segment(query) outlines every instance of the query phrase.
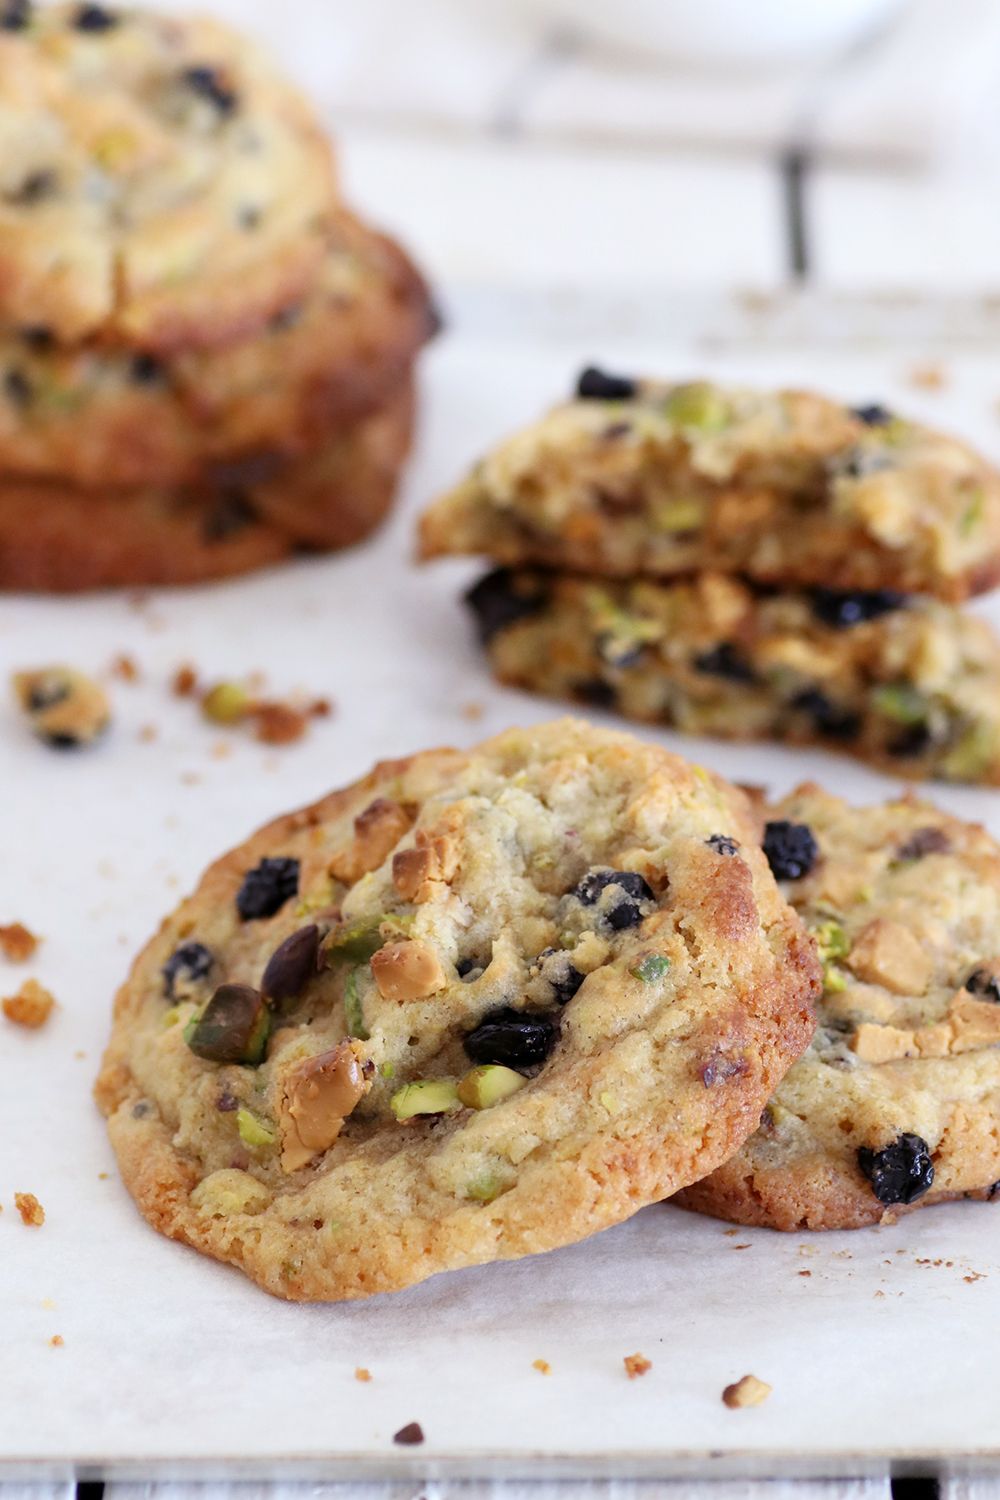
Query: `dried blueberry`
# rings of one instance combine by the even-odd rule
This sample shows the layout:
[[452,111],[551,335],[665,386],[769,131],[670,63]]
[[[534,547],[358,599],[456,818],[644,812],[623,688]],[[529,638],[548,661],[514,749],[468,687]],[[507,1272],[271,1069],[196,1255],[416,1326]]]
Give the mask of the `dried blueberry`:
[[458,975],[462,980],[473,976],[477,977],[481,974],[483,967],[477,959],[471,957],[467,957],[459,960],[456,965]]
[[841,740],[848,740],[856,737],[861,727],[861,720],[859,715],[834,703],[820,689],[805,689],[791,700],[792,707],[807,714],[812,720],[818,732],[828,737]]
[[130,377],[133,383],[139,385],[146,385],[158,383],[163,374],[163,366],[157,359],[146,353],[140,353],[133,356],[130,366]]
[[700,672],[734,681],[751,682],[755,680],[755,672],[738,648],[731,642],[725,641],[694,657],[694,666]]
[[551,987],[553,992],[553,997],[558,1004],[565,1005],[575,996],[586,976],[573,965],[567,953],[560,949],[548,948],[538,955],[534,963],[538,971]]
[[931,853],[947,852],[951,846],[947,834],[939,827],[929,826],[915,830],[896,850],[896,858],[900,860],[914,860],[922,858]]
[[815,837],[807,825],[784,820],[777,820],[766,823],[763,848],[775,878],[781,880],[798,879],[808,874],[815,864],[819,851]]
[[904,1132],[892,1144],[876,1152],[864,1146],[857,1153],[859,1167],[871,1184],[875,1196],[883,1204],[910,1204],[922,1196],[932,1187],[935,1173],[927,1142],[916,1134]]
[[23,409],[30,404],[32,396],[32,387],[26,376],[19,369],[10,369],[4,374],[3,383],[4,393],[12,405]]
[[46,351],[52,348],[55,341],[51,329],[43,324],[23,326],[19,331],[20,337],[29,348],[39,351]]
[[581,372],[576,385],[576,395],[578,399],[617,400],[627,400],[635,396],[638,388],[636,381],[632,378],[613,375],[590,365]]
[[815,615],[823,624],[835,629],[846,629],[904,607],[907,597],[898,591],[883,589],[868,591],[841,591],[820,587],[812,590],[812,608]]
[[9,31],[17,31],[25,29],[30,24],[31,14],[31,0],[5,0],[0,7],[0,30]]
[[215,960],[210,950],[200,943],[192,941],[181,944],[171,955],[161,969],[166,997],[172,1000],[177,998],[179,984],[186,988],[206,978],[212,970]]
[[237,910],[242,921],[271,917],[290,899],[297,894],[300,867],[298,859],[287,857],[263,858],[260,863],[246,874],[236,898]]
[[919,722],[908,726],[886,744],[888,753],[901,758],[911,758],[923,754],[932,744],[934,737],[931,727],[925,722]]
[[188,67],[182,74],[183,84],[193,93],[215,107],[221,115],[227,116],[233,113],[237,107],[238,97],[236,93],[226,82],[217,69],[206,65]]
[[590,871],[579,883],[572,894],[586,907],[600,904],[602,917],[613,930],[620,930],[639,924],[650,911],[655,901],[653,890],[638,872],[599,868]]
[[269,1002],[280,1004],[297,998],[311,977],[317,973],[320,936],[320,928],[315,924],[309,924],[291,934],[274,952],[266,965],[261,982],[261,992]]
[[466,593],[465,600],[476,618],[479,635],[483,644],[487,644],[495,635],[521,619],[537,613],[544,608],[548,600],[548,591],[542,581],[533,575],[516,573],[510,569],[498,568],[488,574]]
[[84,4],[79,7],[74,16],[72,24],[77,30],[94,33],[100,33],[116,28],[120,23],[121,17],[115,13],[97,4]]
[[614,706],[616,699],[616,692],[613,686],[599,678],[591,678],[577,681],[573,685],[572,694],[580,701],[594,707],[601,708],[609,708]]
[[1000,979],[987,968],[978,968],[969,975],[964,984],[964,988],[971,994],[976,995],[993,1003],[1000,1003]]
[[464,1038],[464,1050],[474,1064],[498,1064],[520,1070],[543,1064],[551,1051],[557,1037],[557,1024],[545,1016],[526,1013],[505,1006],[488,1014],[480,1024]]
[[204,525],[205,540],[212,542],[222,541],[239,532],[257,520],[257,513],[251,504],[242,493],[232,491],[220,497],[207,516]]
[[706,841],[709,846],[714,849],[717,854],[724,856],[734,856],[738,853],[739,845],[737,841],[729,836],[721,834],[713,834]]
[[851,414],[867,426],[881,426],[888,425],[893,419],[892,413],[882,405],[877,403],[851,408]]

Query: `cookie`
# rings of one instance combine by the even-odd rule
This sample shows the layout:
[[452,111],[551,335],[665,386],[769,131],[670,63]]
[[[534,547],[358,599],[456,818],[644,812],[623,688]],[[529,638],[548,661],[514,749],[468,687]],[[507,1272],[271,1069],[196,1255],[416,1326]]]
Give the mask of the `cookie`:
[[209,462],[258,455],[303,453],[329,442],[331,432],[368,415],[401,380],[435,324],[426,286],[401,248],[345,211],[338,211],[319,276],[302,301],[285,307],[265,329],[223,350],[184,352],[162,359],[93,341],[70,347],[57,345],[50,330],[37,324],[0,336],[0,473],[85,485],[177,485],[194,481]]
[[11,24],[0,29],[0,164],[0,321],[16,326],[28,318],[65,343],[101,334],[153,351],[215,346],[254,331],[309,286],[321,261],[335,187],[330,148],[310,107],[249,42],[211,20],[181,19],[123,7],[28,4],[18,7]]
[[709,572],[681,581],[631,581],[583,578],[528,569],[498,569],[485,576],[467,596],[495,672],[502,681],[546,694],[615,709],[629,717],[718,737],[816,744],[855,755],[895,774],[1000,785],[1000,641],[988,623],[940,601],[890,591],[762,591],[735,577]]
[[786,1230],[861,1227],[950,1197],[989,1196],[1000,1179],[1000,849],[982,828],[953,818],[927,802],[905,797],[878,807],[856,808],[808,784],[770,810],[766,844],[784,892],[816,937],[826,973],[815,1040],[778,1087],[756,1133],[733,1159],[681,1197],[683,1204],[724,1218]]
[[27,482],[0,484],[0,589],[76,592],[107,587],[197,583],[246,573],[286,559],[297,551],[348,546],[364,538],[382,521],[394,497],[399,468],[408,449],[412,418],[412,394],[408,385],[381,410],[312,456],[281,465],[273,461],[232,467],[195,486],[176,490],[151,488],[123,491],[75,490],[68,486]]
[[570,720],[506,733],[468,752],[432,751],[378,766],[365,780],[270,825],[216,863],[139,957],[121,992],[97,1090],[126,1184],[146,1218],[162,1232],[239,1267],[268,1291],[293,1300],[336,1300],[405,1287],[440,1271],[544,1251],[610,1226],[727,1157],[754,1126],[770,1090],[811,1036],[816,955],[778,891],[759,848],[759,826],[741,792],[658,748]]
[[876,407],[850,409],[821,396],[797,391],[760,392],[701,383],[677,386],[605,376],[590,370],[581,377],[577,398],[498,446],[460,485],[433,505],[421,522],[421,549],[425,558],[452,553],[482,554],[507,565],[537,564],[610,577],[670,577],[706,569],[742,573],[767,584],[820,585],[847,590],[888,588],[957,600],[986,588],[1000,578],[1000,475],[966,444]]

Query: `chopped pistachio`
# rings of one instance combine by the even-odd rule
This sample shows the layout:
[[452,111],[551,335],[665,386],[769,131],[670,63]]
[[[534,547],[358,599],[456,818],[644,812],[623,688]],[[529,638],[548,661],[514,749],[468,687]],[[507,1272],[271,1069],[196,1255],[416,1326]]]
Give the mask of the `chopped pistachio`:
[[960,737],[941,763],[941,772],[947,779],[976,781],[996,764],[1000,752],[995,731],[992,726],[985,723],[971,725]]
[[823,963],[823,986],[825,991],[829,993],[840,993],[846,990],[848,982],[845,973],[831,961]]
[[499,1177],[493,1173],[485,1172],[470,1181],[466,1188],[466,1195],[473,1200],[485,1203],[491,1202],[500,1195],[503,1188],[503,1184]]
[[365,918],[333,930],[327,937],[323,945],[324,956],[330,965],[342,962],[357,964],[367,963],[383,944],[384,939],[380,931],[380,925],[383,919],[379,918]]
[[666,401],[666,416],[678,426],[698,429],[704,431],[718,431],[728,423],[728,405],[720,392],[707,383],[697,382],[674,388]]
[[379,1073],[383,1078],[390,1079],[394,1077],[395,1073],[395,1064],[386,1060],[379,1067]]
[[851,943],[841,923],[832,919],[823,923],[813,931],[822,960],[845,957],[850,952]]
[[511,1068],[497,1064],[487,1064],[473,1068],[458,1082],[457,1095],[462,1104],[477,1110],[489,1108],[505,1100],[526,1086],[528,1080]]
[[246,717],[251,705],[250,696],[244,687],[237,683],[225,682],[218,684],[205,693],[201,701],[201,709],[206,718],[215,723],[227,725],[238,723]]
[[983,519],[985,511],[985,496],[981,488],[974,491],[959,521],[959,532],[961,536],[967,537],[979,526]]
[[445,1113],[461,1107],[455,1082],[444,1079],[430,1080],[418,1080],[402,1086],[390,1099],[390,1106],[396,1118],[401,1122],[421,1115]]
[[365,1026],[362,1001],[359,990],[359,968],[353,968],[347,976],[344,991],[344,1003],[347,1028],[349,1036],[362,1040],[369,1040],[370,1034]]
[[670,967],[670,959],[664,955],[654,954],[647,954],[630,967],[629,974],[645,983],[652,983],[663,977]]
[[871,701],[876,710],[885,717],[906,726],[912,726],[925,722],[928,716],[929,704],[925,695],[910,685],[905,683],[881,684],[872,690]]
[[209,1061],[256,1066],[263,1060],[270,1030],[271,1018],[265,1002],[259,992],[246,985],[224,984],[218,988],[201,1013],[194,1016],[185,1029],[184,1037],[192,1052]]
[[682,533],[699,529],[704,519],[705,512],[701,502],[695,499],[674,498],[658,502],[653,508],[652,517],[653,524],[658,530],[670,533]]
[[275,1129],[267,1122],[245,1107],[240,1107],[236,1114],[237,1129],[241,1138],[246,1145],[252,1148],[266,1147],[275,1143],[277,1136]]

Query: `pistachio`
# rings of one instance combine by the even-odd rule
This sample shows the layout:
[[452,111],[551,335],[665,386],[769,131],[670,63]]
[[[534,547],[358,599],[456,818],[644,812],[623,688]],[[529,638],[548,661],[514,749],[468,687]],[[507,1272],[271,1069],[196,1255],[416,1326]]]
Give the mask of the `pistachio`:
[[363,1040],[368,1040],[370,1034],[365,1025],[363,1007],[359,986],[359,971],[356,967],[350,971],[345,982],[344,997],[345,1019],[349,1036]]
[[391,1096],[390,1107],[397,1120],[403,1122],[417,1116],[443,1114],[459,1108],[461,1103],[455,1083],[450,1080],[440,1079],[436,1080],[418,1080],[404,1085]]
[[631,975],[645,983],[652,983],[664,976],[670,967],[670,959],[664,955],[654,954],[648,954],[639,959],[628,971]]
[[251,706],[251,699],[246,689],[236,682],[224,682],[216,685],[206,692],[201,701],[201,709],[204,716],[214,723],[228,725],[239,723],[248,716]]
[[310,924],[297,930],[282,942],[269,959],[263,974],[260,987],[264,998],[279,1008],[284,1004],[298,998],[310,979],[317,973],[320,936],[320,928],[315,924]]
[[264,1148],[274,1144],[277,1138],[274,1128],[266,1121],[245,1107],[240,1107],[235,1114],[238,1132],[242,1141],[248,1146],[255,1149]]
[[480,1110],[492,1107],[502,1102],[525,1087],[528,1081],[524,1076],[509,1068],[501,1065],[483,1065],[471,1069],[457,1084],[457,1098],[469,1108]]
[[218,988],[202,1012],[191,1021],[185,1031],[185,1039],[192,1052],[208,1061],[256,1066],[263,1060],[270,1029],[270,1016],[263,997],[258,991],[247,985],[226,983]]
[[322,947],[323,957],[330,966],[342,962],[357,964],[368,962],[383,943],[380,927],[381,918],[364,918],[355,922],[335,928],[326,936]]
[[708,431],[716,431],[724,427],[728,420],[728,407],[722,394],[708,383],[696,382],[675,387],[666,401],[666,415],[676,426]]

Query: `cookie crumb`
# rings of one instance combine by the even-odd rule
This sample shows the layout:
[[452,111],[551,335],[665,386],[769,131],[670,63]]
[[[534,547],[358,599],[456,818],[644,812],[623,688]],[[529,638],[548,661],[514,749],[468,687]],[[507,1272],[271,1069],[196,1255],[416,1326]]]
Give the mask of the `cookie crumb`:
[[132,683],[136,682],[140,675],[138,666],[134,659],[127,654],[122,653],[115,656],[112,661],[110,670],[112,675],[122,681]]
[[357,1367],[354,1372],[354,1376],[355,1380],[361,1383],[367,1383],[371,1382],[372,1378],[371,1372],[365,1367]]
[[281,702],[261,702],[253,706],[251,713],[255,723],[255,736],[260,742],[277,745],[293,743],[301,739],[307,731],[308,719],[305,713]]
[[544,1375],[551,1375],[551,1366],[548,1361],[541,1359],[535,1359],[532,1364],[532,1368]]
[[944,367],[935,361],[914,365],[909,372],[909,381],[916,388],[928,391],[940,391],[947,385],[947,376]]
[[34,1194],[15,1192],[14,1197],[14,1203],[24,1225],[30,1227],[41,1227],[45,1221],[44,1209]]
[[92,745],[107,729],[111,721],[110,704],[102,688],[86,675],[71,667],[55,665],[50,667],[14,672],[12,681],[16,698],[35,735],[50,747],[60,751]]
[[141,726],[138,731],[137,737],[140,743],[148,744],[154,742],[158,737],[158,729],[156,725],[148,723]]
[[408,1446],[421,1445],[425,1440],[423,1430],[418,1422],[410,1422],[400,1429],[393,1436],[393,1442],[399,1445]]
[[64,1346],[64,1340],[62,1335],[56,1334],[49,1339],[50,1346],[54,1348],[60,1348]]
[[468,702],[460,706],[460,711],[463,718],[470,722],[477,722],[482,718],[485,712],[485,708],[483,704],[478,702]]
[[46,1023],[56,1002],[52,994],[34,979],[28,979],[21,986],[16,995],[2,999],[2,1010],[7,1019],[18,1025],[32,1029],[38,1029]]
[[34,954],[41,940],[19,921],[10,924],[0,925],[0,951],[7,960],[17,963],[26,961]]
[[327,698],[319,698],[312,701],[309,707],[308,712],[311,717],[318,718],[327,718],[331,716],[333,711],[333,705],[331,700]]
[[624,1356],[624,1368],[630,1381],[645,1375],[652,1367],[652,1363],[640,1353]]
[[178,697],[189,697],[195,693],[198,683],[197,673],[190,663],[184,663],[177,668],[171,681],[171,692]]
[[761,1405],[768,1398],[772,1391],[772,1387],[751,1374],[747,1374],[738,1381],[726,1387],[722,1394],[722,1401],[728,1408],[736,1409]]

